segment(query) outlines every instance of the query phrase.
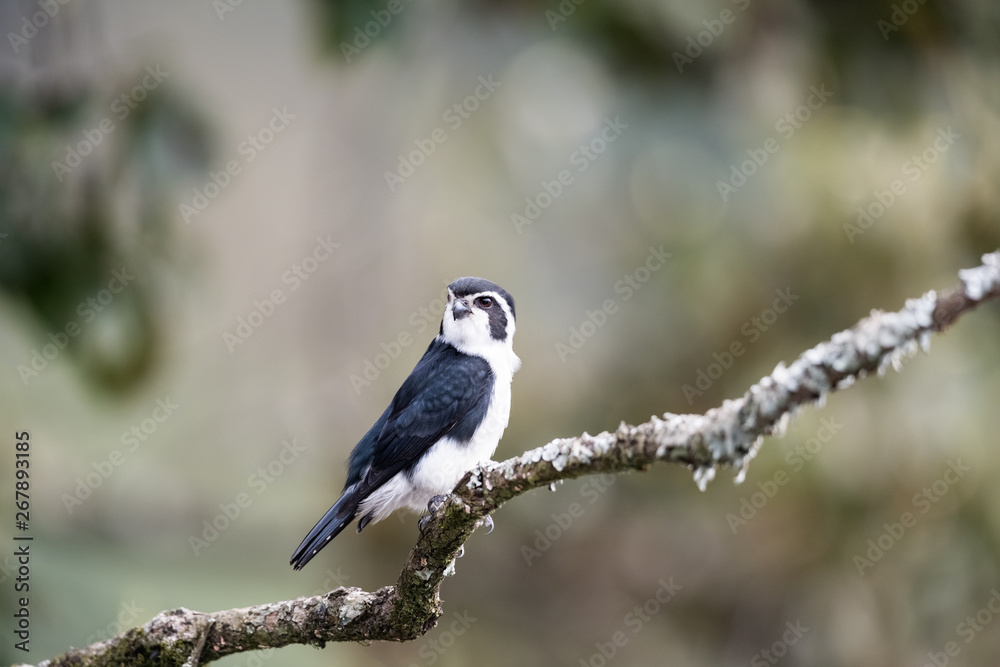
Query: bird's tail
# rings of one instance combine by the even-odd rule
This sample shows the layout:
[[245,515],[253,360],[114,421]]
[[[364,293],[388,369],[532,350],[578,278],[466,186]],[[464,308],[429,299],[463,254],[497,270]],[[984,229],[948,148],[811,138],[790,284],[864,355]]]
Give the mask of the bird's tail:
[[348,488],[338,500],[315,525],[296,549],[291,558],[290,563],[295,570],[300,570],[331,540],[346,528],[357,515],[360,502],[360,494],[355,494],[356,485]]

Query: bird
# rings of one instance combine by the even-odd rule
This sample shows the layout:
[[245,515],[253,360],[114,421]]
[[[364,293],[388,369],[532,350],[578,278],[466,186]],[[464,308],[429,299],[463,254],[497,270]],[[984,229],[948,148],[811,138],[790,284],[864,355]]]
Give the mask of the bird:
[[296,548],[289,563],[299,571],[358,516],[357,533],[370,523],[382,520],[402,507],[424,513],[431,498],[451,492],[465,473],[478,464],[490,460],[509,421],[512,378],[521,363],[512,346],[515,329],[515,301],[507,291],[487,279],[463,276],[448,284],[447,301],[438,333],[377,421],[357,443],[349,456],[347,478],[341,495]]

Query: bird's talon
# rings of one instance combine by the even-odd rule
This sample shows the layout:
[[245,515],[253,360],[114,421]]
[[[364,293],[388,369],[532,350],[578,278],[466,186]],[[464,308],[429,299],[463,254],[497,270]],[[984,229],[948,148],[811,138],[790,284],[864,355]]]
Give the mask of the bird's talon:
[[432,497],[428,503],[428,511],[432,514],[436,513],[444,506],[447,497],[445,493]]

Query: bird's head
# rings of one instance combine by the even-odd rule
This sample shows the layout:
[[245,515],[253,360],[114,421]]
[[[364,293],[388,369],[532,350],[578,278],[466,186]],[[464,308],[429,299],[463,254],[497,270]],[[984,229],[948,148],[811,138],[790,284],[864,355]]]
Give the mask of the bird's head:
[[513,297],[501,287],[485,279],[473,277],[463,277],[452,282],[448,288],[448,301],[443,317],[440,333],[442,339],[463,352],[488,358],[505,350],[512,355],[512,340],[516,329],[515,320],[515,305]]

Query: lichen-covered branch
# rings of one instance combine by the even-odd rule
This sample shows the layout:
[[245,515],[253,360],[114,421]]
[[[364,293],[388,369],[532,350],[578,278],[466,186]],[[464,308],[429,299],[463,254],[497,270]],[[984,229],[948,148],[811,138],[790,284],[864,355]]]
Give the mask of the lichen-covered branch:
[[431,630],[442,613],[439,591],[444,577],[454,572],[454,562],[467,538],[497,509],[516,495],[563,480],[596,473],[641,470],[658,461],[680,464],[693,469],[696,483],[703,489],[720,467],[733,468],[740,482],[764,435],[780,433],[789,419],[807,404],[822,403],[830,392],[848,387],[871,372],[882,372],[928,344],[929,338],[983,301],[1000,297],[1000,251],[984,256],[982,266],[959,272],[960,284],[943,292],[929,292],[891,313],[876,311],[853,327],[803,353],[790,366],[780,365],[741,396],[701,415],[664,414],[636,427],[622,423],[616,431],[557,440],[501,463],[488,463],[468,473],[452,494],[432,499],[429,515],[395,585],[371,592],[341,587],[325,595],[212,613],[179,609],[161,613],[146,624],[115,637],[41,663],[39,667],[126,665],[203,665],[230,654],[302,643],[321,646],[330,641],[412,640]]

